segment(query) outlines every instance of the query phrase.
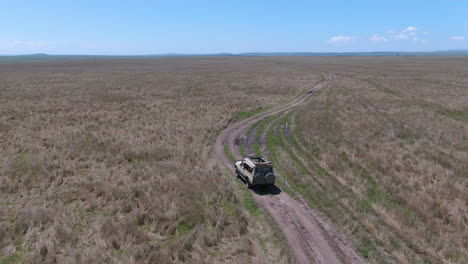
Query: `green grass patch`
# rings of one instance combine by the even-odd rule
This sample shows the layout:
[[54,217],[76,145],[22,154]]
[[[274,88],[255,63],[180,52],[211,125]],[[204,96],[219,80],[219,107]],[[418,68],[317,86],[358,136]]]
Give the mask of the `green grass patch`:
[[260,144],[258,142],[254,142],[252,145],[253,151],[254,149],[254,154],[257,156],[261,156],[262,153]]
[[[173,241],[177,240],[181,237],[189,233],[195,226],[195,224],[189,220],[185,220],[185,219],[179,222],[173,233],[168,236],[168,241]],[[171,245],[169,244],[165,244],[165,246]]]
[[247,149],[245,144],[240,144],[239,146],[239,150],[240,154],[242,157],[246,157],[247,155]]
[[315,73],[320,76],[321,80],[320,78],[320,82],[326,81],[325,80],[326,78],[324,74],[322,73]]
[[221,257],[225,255],[225,253],[222,249],[218,249],[220,250],[217,250],[213,252],[207,252],[212,256],[217,257]]
[[134,164],[134,165],[142,162],[146,160],[147,158],[144,156],[138,156],[131,158],[127,159],[127,160],[129,164]]
[[238,112],[235,116],[233,120],[235,122],[243,120],[253,116],[267,109],[268,108],[263,107],[259,107],[251,111],[244,111]]
[[178,237],[182,236],[186,234],[192,230],[194,226],[191,223],[181,222],[176,228],[175,232]]
[[258,239],[260,246],[262,250],[265,255],[269,255],[269,254],[268,250],[266,246],[266,242],[265,238],[259,237]]
[[370,257],[372,253],[376,252],[376,249],[372,242],[368,239],[364,239],[361,243],[359,247],[357,249],[358,251],[363,257],[368,258]]
[[179,224],[176,228],[176,233],[177,235],[182,236],[186,234],[191,230],[193,229],[193,226],[189,224],[185,223],[183,223]]
[[249,195],[245,195],[244,198],[244,206],[247,211],[253,216],[255,217],[259,217],[261,213],[259,208],[254,199],[252,194],[250,193],[247,194]]
[[234,162],[236,160],[230,149],[228,145],[225,145],[224,147],[224,151],[227,158],[232,162]]
[[[242,204],[245,209],[253,216],[255,217],[259,217],[261,215],[261,211],[254,199],[252,192],[247,188],[245,186],[240,180],[236,179],[235,181],[242,192]],[[226,204],[229,202],[223,203],[223,207],[226,206],[226,211],[232,210],[232,213],[235,213],[235,206],[231,204],[231,205]],[[232,173],[226,170],[225,174],[226,174],[227,177],[232,177]]]
[[[276,184],[280,187],[282,191],[284,191],[293,197],[296,197],[299,192],[296,188],[295,184],[290,184],[291,180],[288,176],[286,169],[281,165],[281,161],[279,159],[279,154],[278,152],[280,148],[283,149],[284,147],[284,143],[281,137],[274,132],[275,124],[273,124],[266,132],[265,140],[270,154],[269,159],[274,165],[275,171],[279,172],[282,177],[285,181],[285,182],[277,181]],[[285,122],[285,117],[284,117],[276,122],[281,122],[281,121]],[[285,179],[289,179],[287,183]]]
[[0,259],[0,264],[8,264],[19,263],[21,262],[23,257],[22,252],[21,250],[17,250],[16,252],[2,259]]
[[236,206],[231,202],[226,201],[222,203],[221,202],[221,207],[225,210],[230,217],[233,218],[235,215]]
[[258,125],[255,136],[255,140],[258,142],[261,136],[261,135],[267,126],[274,120],[275,120],[276,116],[273,115],[265,119]]
[[383,87],[382,86],[382,91],[383,91],[388,94],[394,95],[400,97],[401,97],[401,94],[400,93],[389,88]]
[[121,259],[126,255],[128,254],[122,249],[119,249],[115,251],[115,256],[116,254],[117,259]]
[[15,158],[23,165],[27,165],[28,161],[27,154],[26,152],[19,152],[17,153]]
[[460,121],[468,121],[468,114],[464,112],[455,110],[450,110],[445,109],[441,110],[437,110],[436,113],[442,115],[446,116],[453,119]]
[[257,121],[251,126],[249,128],[246,132],[246,135],[250,135],[255,128],[262,122],[262,120],[258,120],[260,121]]

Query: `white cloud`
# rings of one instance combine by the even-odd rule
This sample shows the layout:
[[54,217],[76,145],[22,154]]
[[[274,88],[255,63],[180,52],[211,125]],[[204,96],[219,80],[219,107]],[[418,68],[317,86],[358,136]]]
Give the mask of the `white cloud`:
[[411,32],[413,31],[415,31],[418,29],[415,27],[410,26],[405,29],[401,31],[404,33]]
[[345,36],[339,35],[341,36],[335,36],[329,39],[328,42],[329,43],[344,43],[355,42],[357,39],[357,37],[353,36]]
[[463,24],[466,26],[468,26],[468,22]]
[[[411,42],[421,44],[426,44],[430,42],[425,38],[429,33],[418,28],[413,26],[409,26],[400,30],[389,30],[384,33],[378,34],[374,34],[367,39],[373,43],[385,43],[397,40]],[[338,35],[340,36],[335,36],[329,39],[327,42],[332,44],[356,42],[359,38],[355,36],[348,36]],[[464,37],[454,37],[451,39],[458,40],[464,40]]]
[[[408,27],[404,29],[397,33],[391,34],[390,38],[398,40],[411,40],[411,41],[420,43],[424,44],[428,42],[428,41],[419,37],[418,28],[412,26],[408,26]],[[420,33],[423,35],[427,35],[429,33],[425,32]]]
[[399,31],[395,30],[389,30],[385,32],[385,33],[381,35],[377,34],[373,34],[369,39],[369,41],[376,43],[380,43],[389,42],[393,40],[402,40],[411,41],[417,43],[425,44],[428,43],[428,40],[422,38],[423,35],[427,35],[430,33],[426,32],[420,32],[419,29],[413,26],[409,26]]
[[372,42],[376,43],[387,42],[388,42],[388,39],[386,37],[375,34],[369,39]]
[[454,40],[460,41],[465,40],[464,36],[453,36],[449,39]]

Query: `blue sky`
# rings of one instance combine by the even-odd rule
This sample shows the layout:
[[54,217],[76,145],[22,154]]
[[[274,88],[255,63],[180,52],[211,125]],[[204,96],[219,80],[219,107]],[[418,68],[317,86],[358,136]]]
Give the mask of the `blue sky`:
[[24,54],[41,52],[52,54],[133,54],[251,52],[295,52],[392,51],[422,51],[460,49],[468,49],[468,0],[462,0],[405,0],[374,0],[282,1],[271,0],[203,1],[160,1],[60,0],[50,1],[0,0],[0,54]]

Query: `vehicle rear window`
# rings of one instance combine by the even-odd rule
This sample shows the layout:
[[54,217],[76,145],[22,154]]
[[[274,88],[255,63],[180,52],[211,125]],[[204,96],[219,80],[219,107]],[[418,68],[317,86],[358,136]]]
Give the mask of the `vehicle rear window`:
[[271,172],[273,170],[271,170],[272,168],[267,166],[265,167],[257,167],[256,169],[256,173],[266,174]]

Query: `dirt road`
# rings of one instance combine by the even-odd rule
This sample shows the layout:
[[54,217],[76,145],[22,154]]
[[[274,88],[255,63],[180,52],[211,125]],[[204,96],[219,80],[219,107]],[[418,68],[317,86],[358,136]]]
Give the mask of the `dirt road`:
[[[319,218],[316,212],[309,207],[303,199],[294,199],[286,193],[281,191],[276,185],[266,189],[253,190],[256,202],[266,209],[271,215],[285,235],[294,253],[298,263],[365,263],[359,255],[349,246],[323,220]],[[217,156],[229,170],[234,170],[233,165],[226,155],[224,149],[227,145],[236,159],[241,159],[238,146],[239,140],[254,123],[267,117],[274,116],[278,117],[285,113],[293,110],[308,100],[316,92],[328,85],[332,80],[332,76],[328,75],[322,82],[316,85],[308,92],[295,100],[262,113],[236,123],[232,124],[222,131],[216,140],[215,148]]]

